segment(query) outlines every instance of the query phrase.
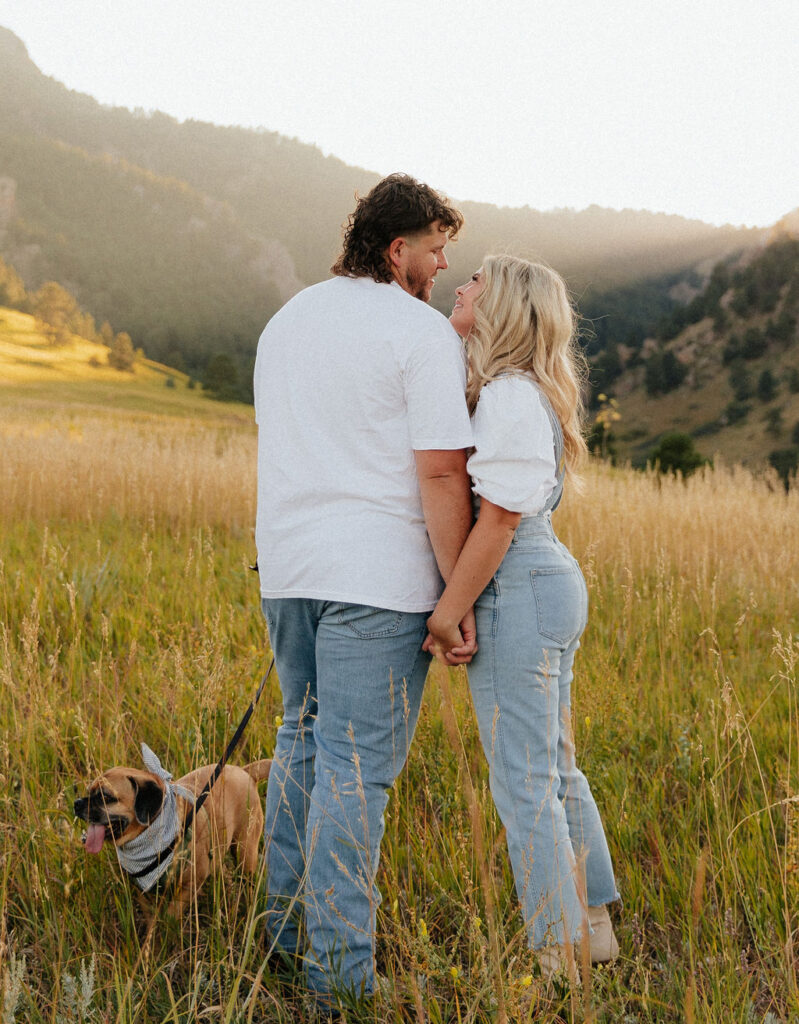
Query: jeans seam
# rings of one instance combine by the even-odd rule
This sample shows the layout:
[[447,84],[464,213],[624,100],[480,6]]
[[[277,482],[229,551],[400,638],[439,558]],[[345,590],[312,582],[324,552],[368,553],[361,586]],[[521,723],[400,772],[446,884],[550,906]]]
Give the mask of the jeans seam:
[[[504,740],[502,735],[500,697],[496,660],[497,644],[492,642],[491,649],[491,679],[494,708],[491,724],[491,733],[494,733],[495,721],[498,725],[496,740],[499,747],[499,753],[504,775],[503,786],[510,791],[511,775]],[[499,580],[496,579],[497,600],[495,600],[492,639],[495,639],[498,631],[499,607]],[[512,801],[514,822],[517,837],[521,835],[520,822],[518,814],[518,805],[516,801]]]
[[495,598],[492,613],[492,621],[491,634],[492,638],[496,638],[498,630],[499,608],[500,599],[501,595],[499,578],[496,574],[493,579]]

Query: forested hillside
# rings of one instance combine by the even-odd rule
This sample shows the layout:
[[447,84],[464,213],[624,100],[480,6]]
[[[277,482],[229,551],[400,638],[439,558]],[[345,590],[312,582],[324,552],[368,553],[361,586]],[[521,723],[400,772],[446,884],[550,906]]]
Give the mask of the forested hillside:
[[621,415],[612,440],[619,454],[640,462],[664,434],[673,430],[691,434],[705,457],[720,451],[727,461],[755,465],[769,460],[783,476],[796,469],[799,458],[799,228],[796,214],[775,226],[770,244],[736,258],[718,261],[705,284],[691,300],[649,326],[646,337],[638,341],[631,335],[623,345],[612,341],[599,359],[605,393],[615,398]]
[[[278,305],[302,286],[325,277],[339,245],[341,229],[357,192],[367,190],[379,176],[323,155],[317,148],[270,132],[176,120],[164,114],[106,107],[42,74],[31,61],[20,39],[0,28],[0,255],[19,272],[30,291],[53,279],[75,294],[83,310],[125,332],[149,355],[201,376],[210,357],[220,353],[230,356],[245,387],[258,333]],[[453,290],[489,250],[510,249],[547,260],[567,277],[583,308],[596,322],[594,349],[598,353],[612,340],[642,329],[642,323],[675,304],[661,286],[758,241],[760,233],[639,211],[499,209],[487,204],[461,203],[468,222],[459,243],[451,248],[451,268],[433,297],[441,310],[449,310]],[[638,291],[635,282],[657,278]],[[606,306],[600,295],[614,288]]]

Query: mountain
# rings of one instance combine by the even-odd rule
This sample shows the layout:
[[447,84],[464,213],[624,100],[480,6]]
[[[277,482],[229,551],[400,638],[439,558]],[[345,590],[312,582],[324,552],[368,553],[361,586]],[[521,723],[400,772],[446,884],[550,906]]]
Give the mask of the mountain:
[[690,433],[703,456],[721,454],[726,462],[757,466],[769,461],[783,474],[799,464],[799,209],[774,226],[765,245],[734,258],[720,261],[694,296],[653,325],[640,344],[611,346],[597,362],[614,365],[604,382],[622,417],[614,429],[617,454],[641,464],[666,432]]
[[[379,177],[277,133],[177,120],[166,115],[104,106],[40,73],[16,35],[0,27],[0,256],[16,268],[30,291],[50,278],[64,285],[93,316],[129,333],[148,355],[199,375],[211,354],[224,352],[233,359],[245,381],[263,322],[295,291],[328,275],[355,192],[366,192]],[[718,259],[762,241],[763,232],[638,211],[512,209],[465,201],[461,205],[467,222],[460,241],[451,248],[451,267],[433,299],[448,312],[454,288],[479,264],[485,252],[504,248],[545,259],[566,277],[590,317],[596,318],[595,355],[631,333],[639,334],[653,310],[666,313],[678,301],[666,293],[679,279],[696,284]],[[611,288],[610,311],[601,299]]]

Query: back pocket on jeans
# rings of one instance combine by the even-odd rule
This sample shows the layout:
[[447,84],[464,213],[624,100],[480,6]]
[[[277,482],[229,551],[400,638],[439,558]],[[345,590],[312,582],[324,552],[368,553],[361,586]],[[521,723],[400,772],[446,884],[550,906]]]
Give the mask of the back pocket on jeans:
[[578,568],[571,566],[559,568],[545,568],[531,570],[531,581],[537,612],[538,629],[542,636],[553,641],[560,647],[565,647],[579,637],[585,626],[587,607],[584,582]]
[[404,612],[361,605],[344,605],[343,610],[338,613],[338,623],[345,626],[361,639],[377,639],[395,636],[399,632],[400,626],[405,616]]

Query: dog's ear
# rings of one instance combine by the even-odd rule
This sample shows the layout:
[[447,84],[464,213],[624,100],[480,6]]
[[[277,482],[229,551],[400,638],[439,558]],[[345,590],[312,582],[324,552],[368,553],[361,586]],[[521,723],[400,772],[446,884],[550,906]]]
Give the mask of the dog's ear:
[[129,780],[133,786],[135,792],[134,811],[136,819],[141,825],[149,825],[160,811],[163,803],[164,794],[162,788],[154,781],[147,779],[140,782],[129,776]]

